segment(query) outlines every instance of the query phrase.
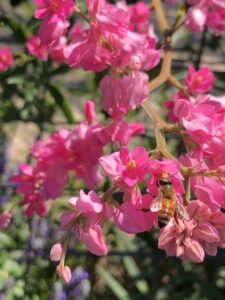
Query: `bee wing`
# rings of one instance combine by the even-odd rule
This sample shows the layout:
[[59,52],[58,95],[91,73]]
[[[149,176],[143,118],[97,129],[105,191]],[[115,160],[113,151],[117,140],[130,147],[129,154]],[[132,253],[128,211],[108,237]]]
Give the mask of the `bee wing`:
[[179,215],[180,214],[185,220],[189,220],[190,218],[188,213],[186,207],[181,204],[176,197],[176,209]]
[[153,200],[150,206],[150,211],[152,212],[156,212],[161,210],[162,208],[162,204],[160,194],[160,192]]

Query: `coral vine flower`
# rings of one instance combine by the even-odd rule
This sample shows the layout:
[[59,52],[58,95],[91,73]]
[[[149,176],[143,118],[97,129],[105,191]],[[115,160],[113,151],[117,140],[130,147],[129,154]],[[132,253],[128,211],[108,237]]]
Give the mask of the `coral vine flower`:
[[192,93],[204,93],[210,91],[212,88],[212,86],[215,81],[215,77],[211,71],[208,67],[201,67],[197,72],[191,64],[188,69],[188,74],[185,80],[184,79],[184,83],[188,88],[188,90]]
[[131,203],[132,194],[130,198],[127,197],[127,201],[123,204],[114,212],[113,216],[115,224],[123,231],[128,233],[132,233],[132,234],[141,232],[148,231],[156,224],[157,220],[157,213],[147,212],[142,211],[142,209],[149,208],[151,203],[153,199],[152,199],[151,195],[145,195],[138,198],[133,189],[130,193],[135,193]]
[[[159,63],[161,51],[156,49],[156,39],[145,34],[142,34],[132,31],[133,28],[128,11],[107,3],[104,1],[88,1],[87,6],[91,16],[90,29],[82,29],[82,26],[75,26],[72,31],[72,40],[69,46],[65,49],[64,54],[67,62],[72,68],[82,67],[84,70],[103,71],[109,64],[117,73],[128,67],[136,71],[143,69],[148,70],[154,67]],[[77,35],[74,35],[75,31],[77,31]]]
[[148,154],[144,147],[137,147],[133,149],[130,154],[128,147],[123,146],[125,147],[121,147],[120,152],[114,152],[113,154],[101,157],[99,160],[102,167],[105,173],[112,179],[115,184],[120,186],[131,187],[138,183],[142,181],[146,175],[148,170],[149,164]]
[[177,99],[174,106],[174,112],[175,116],[179,118],[180,122],[182,123],[191,139],[201,148],[203,152],[213,155],[219,153],[224,150],[225,140],[225,127],[224,123],[225,117],[225,108],[223,102],[216,98],[211,96],[199,95],[198,97],[187,99]]
[[191,7],[188,11],[186,19],[186,25],[189,30],[193,32],[199,32],[203,31],[205,24],[206,24],[207,16],[208,11],[206,7],[196,5],[196,6]]
[[35,12],[35,17],[39,19],[43,19],[53,15],[59,15],[64,17],[65,18],[69,16],[73,11],[74,9],[74,5],[73,0],[34,0],[35,4],[39,7],[38,8]]
[[190,221],[179,220],[172,219],[170,223],[161,230],[159,241],[159,248],[165,250],[168,256],[176,255],[178,257],[185,260],[190,260],[194,262],[202,262],[205,256],[205,252],[211,255],[216,255],[217,247],[225,247],[225,241],[224,237],[225,227],[225,215],[220,212],[213,213],[209,208],[199,200],[192,200],[188,207],[188,212],[190,217]]
[[47,46],[50,47],[56,47],[60,42],[61,37],[65,34],[66,31],[69,26],[69,22],[63,19],[61,16],[54,15],[46,19],[42,22],[40,27],[38,31],[38,35],[40,39],[42,44]]
[[[198,176],[191,179],[190,183],[193,190],[196,196],[200,200],[210,208],[212,212],[217,212],[221,207],[225,207],[225,188],[220,179],[213,177]],[[193,171],[207,170],[214,169],[218,169],[212,163],[207,165],[204,161],[204,155],[202,151],[193,151],[193,152],[180,157],[179,159],[184,165],[189,166],[196,166]],[[207,159],[210,161],[210,158]]]
[[143,23],[149,20],[150,15],[150,11],[149,6],[147,3],[140,1],[133,5],[129,6],[129,11],[131,15],[131,22],[135,24]]
[[105,134],[109,136],[108,140],[112,142],[118,142],[122,145],[127,145],[132,137],[144,133],[145,129],[144,130],[144,125],[140,123],[128,123],[121,119],[114,119],[112,123],[108,125],[105,129]]
[[13,57],[11,52],[9,48],[5,47],[0,49],[0,72],[5,71],[11,66],[13,65]]
[[84,243],[89,251],[96,255],[106,255],[108,251],[104,239],[101,226],[104,219],[111,218],[112,216],[112,209],[107,202],[101,203],[99,198],[94,191],[90,191],[87,195],[81,189],[80,196],[71,198],[68,202],[72,209],[71,212],[67,212],[62,215],[61,220],[61,230],[68,230],[74,228],[76,235],[76,237]]
[[48,54],[48,50],[46,46],[44,45],[42,45],[40,38],[37,36],[31,35],[33,36],[28,37],[27,43],[26,46],[30,54],[44,61],[47,60]]
[[203,31],[203,30],[206,25],[210,28],[211,28],[214,34],[214,35],[218,35],[225,31],[224,17],[225,15],[225,6],[224,1],[218,0],[211,0],[213,1],[204,0],[198,1],[188,0],[189,4],[192,5],[189,9],[187,13],[186,20],[186,27],[191,31],[195,32],[199,32]]
[[168,173],[169,177],[170,177],[173,184],[173,186],[178,194],[182,194],[184,193],[184,189],[182,181],[183,181],[183,177],[180,172],[179,167],[180,163],[179,162],[174,160],[174,161],[167,159],[163,159],[162,161],[156,160],[150,160],[149,163],[149,171],[151,175],[149,180],[147,182],[148,189],[151,194],[156,195],[158,192],[157,181],[159,177],[163,172]]
[[103,109],[107,111],[112,118],[117,118],[121,116],[131,110],[133,110],[137,107],[147,98],[149,93],[148,88],[148,77],[145,73],[139,72],[135,72],[132,74],[127,76],[123,76],[121,79],[117,79],[109,75],[105,76],[100,83],[100,87],[102,95],[102,101],[103,101],[102,105]]
[[62,35],[58,42],[54,47],[50,47],[49,51],[50,53],[50,58],[54,60],[56,63],[61,64],[64,60],[64,48],[66,47],[67,41],[66,37]]

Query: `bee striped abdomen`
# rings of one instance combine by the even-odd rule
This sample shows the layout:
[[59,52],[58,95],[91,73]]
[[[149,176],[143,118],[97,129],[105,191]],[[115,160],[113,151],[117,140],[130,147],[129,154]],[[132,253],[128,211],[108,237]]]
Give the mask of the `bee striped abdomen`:
[[175,209],[174,200],[171,198],[164,198],[160,201],[162,201],[162,209],[159,211],[158,220],[159,227],[161,228],[167,225],[170,220],[174,217]]

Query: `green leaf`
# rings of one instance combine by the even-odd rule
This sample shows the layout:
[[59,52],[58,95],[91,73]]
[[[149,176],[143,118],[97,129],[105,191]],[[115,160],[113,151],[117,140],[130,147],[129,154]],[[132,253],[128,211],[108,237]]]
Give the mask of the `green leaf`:
[[149,288],[147,283],[146,280],[142,279],[140,279],[141,273],[141,272],[135,261],[132,257],[128,257],[128,256],[123,258],[123,262],[128,274],[129,274],[130,277],[135,280],[135,284],[140,293],[144,294],[148,294],[149,292]]
[[22,24],[16,22],[15,19],[6,17],[2,16],[4,17],[0,17],[0,21],[3,25],[7,26],[12,30],[14,34],[14,38],[21,43],[22,42],[26,42],[26,31],[25,27],[21,25]]
[[132,299],[127,291],[113,276],[102,268],[103,267],[98,266],[97,268],[97,272],[105,282],[106,284],[112,292],[116,297],[117,299],[122,300],[130,300]]
[[[142,273],[134,259],[134,258],[126,256],[124,257],[123,258],[123,262],[128,274],[135,282],[136,287],[140,293],[144,294],[148,294],[149,293],[149,289],[147,281],[141,278],[142,274]],[[118,249],[123,250],[121,251],[130,250],[132,247],[132,245],[128,245],[131,243],[129,239],[127,236],[121,237],[121,235],[117,230],[117,240],[116,238]]]
[[66,65],[60,65],[60,66],[53,70],[54,71],[49,72],[49,75],[50,77],[58,75],[65,73],[66,73],[71,69]]
[[75,124],[75,120],[74,118],[72,109],[69,103],[64,97],[63,95],[58,88],[54,86],[49,85],[47,86],[51,95],[55,100],[55,101],[60,108],[63,112],[66,117],[69,124]]
[[6,81],[6,83],[10,85],[15,84],[22,84],[24,81],[25,80],[24,75],[20,74],[22,75],[13,76],[9,77]]

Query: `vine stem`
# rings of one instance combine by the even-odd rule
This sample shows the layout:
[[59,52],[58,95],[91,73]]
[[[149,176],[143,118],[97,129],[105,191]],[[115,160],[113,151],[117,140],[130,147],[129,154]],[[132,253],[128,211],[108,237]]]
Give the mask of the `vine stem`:
[[153,0],[152,2],[152,6],[155,10],[156,11],[156,15],[161,31],[164,32],[168,30],[169,28],[168,22],[166,17],[164,11],[161,0]]
[[110,188],[102,195],[100,196],[102,197],[100,197],[103,202],[107,201],[110,196],[118,189],[118,187],[114,186]]
[[[149,82],[149,91],[151,92],[164,83],[168,81],[172,85],[179,89],[184,93],[187,94],[185,87],[171,74],[172,56],[171,45],[172,41],[172,37],[173,31],[170,30],[166,16],[163,7],[161,0],[152,0],[152,6],[155,10],[157,19],[160,29],[164,33],[165,39],[164,52],[165,52],[160,73],[158,76]],[[156,141],[157,145],[155,150],[160,152],[166,157],[170,159],[176,159],[170,152],[167,147],[163,129],[171,127],[164,121],[162,119],[149,102],[147,98],[142,104],[143,109],[144,109],[151,119],[153,123],[155,130]]]
[[74,8],[75,12],[79,17],[83,18],[86,22],[90,23],[90,21],[91,21],[89,17],[82,12],[76,5]]

